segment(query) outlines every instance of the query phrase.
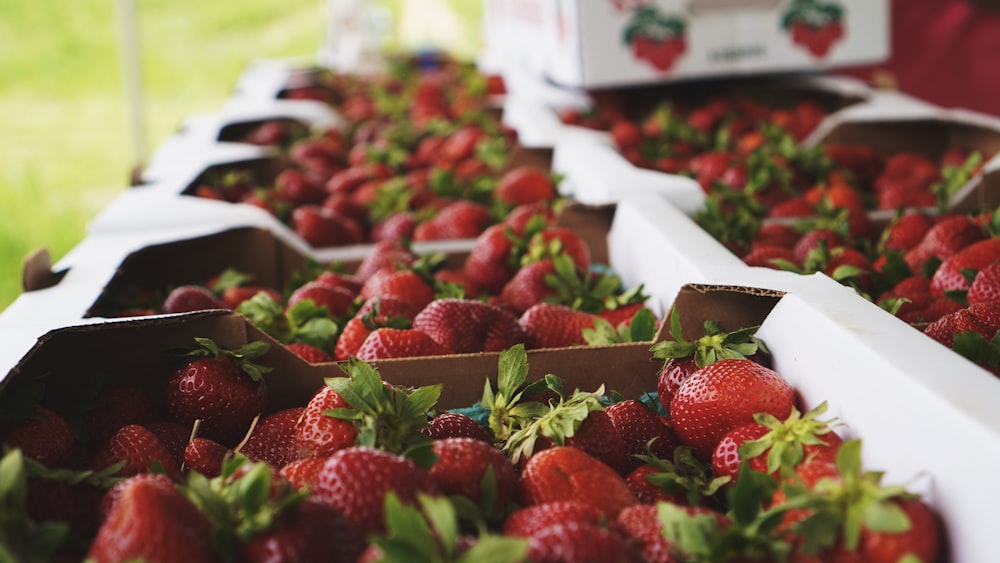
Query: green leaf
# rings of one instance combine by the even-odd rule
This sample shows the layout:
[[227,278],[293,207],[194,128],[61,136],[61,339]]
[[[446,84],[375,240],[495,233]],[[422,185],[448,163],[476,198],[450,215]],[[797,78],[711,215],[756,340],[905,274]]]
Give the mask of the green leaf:
[[508,397],[512,396],[514,391],[523,385],[527,379],[528,369],[527,354],[523,344],[518,344],[500,353],[498,368],[498,388],[501,393]]
[[655,336],[657,328],[657,322],[655,317],[649,309],[643,308],[634,315],[630,323],[630,336],[632,342],[640,342],[651,341]]

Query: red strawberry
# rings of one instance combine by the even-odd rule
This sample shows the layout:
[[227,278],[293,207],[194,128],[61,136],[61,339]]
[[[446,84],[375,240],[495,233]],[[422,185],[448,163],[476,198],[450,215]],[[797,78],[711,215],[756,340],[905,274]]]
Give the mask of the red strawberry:
[[464,437],[476,439],[492,445],[493,440],[484,426],[469,416],[454,412],[442,412],[434,417],[430,422],[430,426],[420,431],[435,439],[454,438]]
[[516,318],[508,312],[496,306],[484,302],[465,299],[437,299],[424,308],[414,319],[412,328],[424,331],[446,349],[456,353],[487,352],[498,352],[519,343],[523,343],[526,337]]
[[296,460],[287,464],[280,469],[279,474],[298,489],[311,488],[315,482],[320,471],[326,462],[327,457],[321,458],[312,458]]
[[932,294],[937,297],[943,297],[947,292],[965,290],[969,288],[970,281],[963,272],[967,270],[978,271],[1000,260],[1000,238],[991,238],[972,243],[944,260],[932,277],[930,289]]
[[166,384],[166,404],[171,417],[182,425],[190,426],[197,420],[201,420],[200,435],[227,445],[235,444],[248,431],[253,418],[264,411],[268,402],[267,387],[262,375],[268,369],[254,364],[251,360],[267,352],[268,346],[262,342],[252,342],[235,351],[223,350],[209,339],[196,338],[199,347],[186,355],[193,359],[174,370]]
[[[490,444],[473,438],[445,438],[432,441],[432,448],[437,458],[428,471],[431,479],[438,490],[445,495],[465,497],[477,505],[483,507],[488,516],[499,516],[505,513],[509,504],[516,502],[518,491],[518,478],[513,466],[504,454]],[[488,469],[492,471],[493,484],[483,483]],[[489,487],[494,496],[484,497],[484,487]],[[492,506],[482,506],[487,497],[493,502]]]
[[645,464],[636,468],[626,476],[626,484],[641,504],[654,504],[661,501],[679,504],[686,504],[686,490],[678,485],[668,492],[665,488],[655,484],[649,480],[649,476],[663,473],[662,469],[650,464]]
[[499,293],[503,287],[514,275],[517,270],[516,265],[511,263],[511,254],[513,247],[512,233],[508,233],[507,227],[501,223],[489,227],[479,235],[463,266],[463,270],[469,279],[473,281],[489,293]]
[[24,456],[51,468],[59,467],[68,461],[73,450],[74,440],[72,431],[65,419],[55,412],[43,407],[35,407],[30,417],[23,419],[0,431],[0,444],[13,449],[20,449]]
[[905,299],[908,301],[900,306],[897,315],[905,320],[910,315],[927,307],[932,301],[930,290],[930,280],[922,276],[916,275],[905,278],[898,283],[893,288],[879,296],[878,301],[882,302],[891,299]]
[[327,386],[323,386],[312,397],[295,426],[294,435],[294,444],[299,458],[311,458],[326,457],[342,449],[353,445],[357,437],[357,430],[352,422],[322,414],[328,410],[338,408],[350,408],[347,402],[337,393]]
[[607,321],[614,327],[630,326],[632,320],[637,313],[647,308],[645,302],[648,297],[643,296],[641,301],[631,302],[611,308],[607,308],[597,313],[597,316]]
[[283,299],[282,295],[274,289],[262,286],[252,285],[250,286],[234,286],[225,288],[222,292],[220,296],[221,301],[230,309],[236,309],[243,302],[250,299],[259,293],[263,292],[270,296],[276,303],[282,303]]
[[797,267],[801,267],[801,263],[797,261],[795,254],[791,249],[777,246],[755,245],[748,254],[743,257],[743,262],[749,266],[760,267],[765,267],[775,269],[782,269],[782,262],[787,263]]
[[167,449],[173,459],[182,460],[185,447],[190,438],[192,429],[175,422],[166,420],[157,420],[142,424],[159,439]]
[[541,224],[551,227],[556,222],[556,216],[552,206],[547,203],[537,202],[538,203],[520,205],[514,208],[505,218],[503,224],[509,227],[517,235],[523,235],[527,230],[530,224],[541,220]]
[[526,260],[552,258],[560,254],[565,254],[571,258],[578,271],[583,272],[588,272],[591,264],[591,253],[588,245],[581,235],[572,229],[561,227],[548,227],[532,236],[529,241]]
[[346,246],[362,242],[363,234],[360,225],[352,219],[335,215],[323,207],[316,205],[304,205],[295,208],[292,213],[292,223],[296,233],[311,246],[318,247]]
[[591,504],[600,509],[605,516],[613,518],[624,508],[637,502],[622,477],[613,469],[577,448],[569,446],[557,446],[537,452],[528,459],[521,474],[522,499],[525,504],[530,505],[556,501],[577,500]]
[[557,191],[549,175],[537,168],[529,166],[521,166],[508,171],[501,176],[497,185],[494,190],[494,198],[508,205],[519,205],[551,200],[555,196]]
[[577,311],[562,305],[546,303],[540,303],[531,307],[522,314],[518,321],[526,335],[526,347],[531,348],[567,347],[577,345],[585,345],[586,341],[582,335],[582,329],[594,327],[594,316],[588,313]]
[[369,278],[365,283],[360,293],[361,297],[367,300],[379,296],[392,296],[410,303],[418,310],[422,309],[434,299],[435,295],[433,286],[420,274],[412,270],[382,270]]
[[305,407],[297,407],[278,411],[261,418],[239,451],[254,462],[265,462],[278,470],[298,458],[295,436],[296,425],[305,412]]
[[345,360],[356,353],[372,330],[379,328],[411,328],[413,319],[420,310],[413,304],[392,295],[369,298],[362,306],[352,319],[346,323],[337,340],[334,352],[334,359],[338,361]]
[[968,308],[969,313],[974,317],[985,331],[981,333],[986,340],[991,340],[1000,328],[1000,303],[992,302],[980,302],[970,304]]
[[317,475],[311,491],[313,498],[339,509],[362,537],[385,531],[384,502],[386,493],[393,491],[404,504],[414,504],[419,493],[434,494],[436,489],[428,473],[407,458],[372,448],[356,446],[340,450],[328,457]]
[[105,441],[90,464],[93,470],[103,470],[124,460],[125,465],[116,473],[121,476],[130,476],[151,471],[154,461],[163,467],[167,476],[174,480],[179,480],[180,476],[179,460],[175,459],[166,447],[152,432],[140,425],[128,425],[121,428]]
[[372,252],[365,257],[355,272],[355,276],[363,283],[378,271],[385,269],[395,270],[404,269],[416,261],[417,257],[402,241],[384,241],[376,244]]
[[221,474],[224,461],[231,453],[229,449],[215,441],[204,438],[196,437],[187,444],[183,456],[184,468],[189,471],[196,471],[208,477],[215,477]]
[[924,237],[934,224],[934,220],[929,216],[921,213],[908,213],[895,220],[885,231],[880,242],[881,247],[886,250],[894,250],[905,252],[915,247]]
[[413,234],[413,240],[417,241],[449,239],[472,239],[478,237],[493,221],[488,209],[484,205],[466,200],[457,200],[447,205],[430,219],[417,225]]
[[453,352],[440,344],[423,331],[414,329],[377,328],[369,334],[356,353],[358,359],[368,361],[391,358],[401,358],[425,356],[447,355]]
[[77,538],[93,539],[102,521],[102,500],[107,490],[113,483],[113,479],[98,473],[74,473],[68,476],[69,470],[61,468],[50,476],[39,476],[32,474],[27,480],[27,488],[25,514],[35,522],[63,522],[68,524],[70,535]]
[[928,336],[950,348],[954,345],[954,336],[966,331],[970,331],[982,334],[987,331],[971,312],[967,309],[959,309],[958,311],[941,317],[937,320],[933,322],[924,329],[924,333]]
[[557,291],[554,286],[549,284],[548,278],[555,276],[556,269],[552,259],[546,259],[538,261],[531,262],[521,267],[508,282],[504,285],[499,298],[501,303],[513,312],[519,315],[535,304],[541,303],[550,297],[557,295]]
[[363,537],[357,534],[338,509],[308,498],[297,505],[283,509],[275,518],[271,526],[241,544],[240,553],[242,561],[325,561],[333,563],[354,563],[364,549]]
[[972,282],[967,294],[966,299],[969,304],[980,303],[1000,303],[1000,262],[995,262],[979,270]]
[[198,285],[183,285],[173,289],[164,301],[162,308],[165,313],[183,313],[209,309],[228,309],[227,305],[206,288]]
[[933,257],[943,261],[962,249],[984,238],[985,234],[982,227],[966,216],[959,215],[942,218],[927,233],[918,245],[906,253],[904,258],[913,273],[921,273],[926,262]]
[[[659,458],[671,459],[679,440],[670,427],[645,405],[635,400],[627,400],[608,406],[605,411],[620,436],[624,449],[625,459],[624,472],[629,473],[644,463],[634,456],[651,454]],[[649,443],[649,452],[646,451]]]
[[825,244],[826,248],[830,249],[844,245],[844,238],[838,233],[829,229],[816,229],[803,235],[795,245],[793,249],[796,263],[804,264],[809,254],[821,244]]
[[293,206],[322,203],[328,194],[319,182],[312,181],[304,171],[293,168],[285,168],[275,177],[272,195],[278,200],[289,203]]
[[137,559],[155,561],[185,563],[214,562],[216,558],[211,547],[211,527],[206,516],[171,484],[158,479],[134,477],[117,485],[113,504],[88,552],[88,557],[98,563],[109,563]]
[[335,318],[345,316],[349,312],[354,300],[355,293],[346,288],[333,286],[317,281],[312,281],[306,283],[298,288],[290,295],[286,305],[286,311],[290,310],[298,303],[310,299],[315,305],[325,308],[331,317]]
[[527,556],[528,560],[538,562],[593,563],[609,561],[617,561],[623,563],[638,563],[642,559],[622,536],[608,528],[587,523],[568,522],[555,525],[533,532],[529,537],[531,543]]
[[588,523],[596,525],[601,525],[605,523],[605,515],[597,506],[580,500],[566,500],[541,503],[522,507],[511,513],[503,522],[503,531],[505,535],[527,537],[536,531],[553,525],[571,522]]
[[791,387],[779,374],[768,368],[747,359],[724,359],[700,369],[685,380],[670,402],[670,411],[675,431],[683,443],[691,445],[702,459],[709,460],[717,444],[727,432],[739,425],[752,422],[754,413],[766,412],[780,419],[788,418],[794,403],[794,395]]
[[286,345],[287,348],[301,358],[312,364],[330,362],[334,360],[328,353],[317,347],[306,343],[292,343]]
[[361,280],[355,275],[348,274],[329,270],[325,270],[317,275],[313,281],[317,283],[333,287],[343,288],[355,295],[359,293],[363,284]]
[[[642,560],[651,563],[673,563],[677,561],[686,559],[677,559],[684,554],[678,553],[678,547],[669,540],[664,532],[663,524],[658,515],[658,506],[649,504],[630,506],[621,512],[613,524],[614,529],[618,530],[640,547]],[[686,506],[679,507],[692,516],[706,514],[713,516],[722,526],[729,520],[723,515],[706,508]]]

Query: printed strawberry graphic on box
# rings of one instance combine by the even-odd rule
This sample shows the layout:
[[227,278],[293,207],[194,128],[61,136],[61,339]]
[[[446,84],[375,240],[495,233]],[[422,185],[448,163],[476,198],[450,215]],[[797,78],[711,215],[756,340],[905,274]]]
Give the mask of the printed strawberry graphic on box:
[[820,0],[794,0],[790,7],[785,13],[782,19],[781,26],[789,35],[793,43],[807,50],[816,58],[825,58],[831,50],[834,44],[840,41],[844,36],[844,8],[839,3]]
[[677,59],[687,51],[686,22],[678,16],[662,13],[653,6],[643,6],[633,11],[625,30],[623,40],[631,49],[635,58],[645,60],[657,70],[661,72],[667,72],[673,68]]

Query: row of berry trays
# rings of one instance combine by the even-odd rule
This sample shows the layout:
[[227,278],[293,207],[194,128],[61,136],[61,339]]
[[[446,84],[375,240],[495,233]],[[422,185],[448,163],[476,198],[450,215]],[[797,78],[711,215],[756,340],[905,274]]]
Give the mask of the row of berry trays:
[[[594,389],[601,384],[630,398],[654,390],[662,361],[652,358],[653,343],[680,336],[667,320],[674,311],[685,339],[704,336],[708,320],[728,330],[753,327],[772,355],[774,368],[793,386],[803,412],[825,402],[841,436],[863,439],[865,465],[885,472],[885,480],[921,494],[939,514],[946,531],[949,561],[983,561],[993,552],[986,514],[1000,492],[988,469],[1000,459],[1000,382],[992,373],[924,334],[921,324],[906,321],[862,295],[862,288],[826,271],[807,272],[750,265],[697,221],[708,192],[689,176],[642,169],[617,152],[610,134],[571,125],[559,118],[552,146],[517,145],[514,160],[536,166],[552,165],[563,178],[559,189],[566,198],[555,225],[575,232],[585,240],[595,261],[620,277],[622,287],[643,287],[658,323],[652,340],[583,346],[534,348],[528,351],[529,378],[559,374],[570,388]],[[274,214],[255,206],[194,195],[206,177],[251,172],[271,183],[287,158],[272,147],[244,142],[247,132],[274,121],[312,129],[341,126],[344,117],[315,96],[282,96],[305,81],[312,87],[322,72],[268,61],[249,68],[226,106],[216,114],[192,117],[154,156],[139,185],[130,188],[93,220],[83,241],[53,266],[44,252],[26,260],[23,293],[0,316],[0,397],[39,380],[45,383],[46,400],[56,405],[83,392],[89,378],[110,375],[153,388],[162,383],[163,353],[204,337],[231,348],[253,340],[269,343],[271,411],[305,403],[325,379],[341,372],[335,362],[307,363],[247,316],[221,308],[175,313],[136,311],[123,303],[133,298],[160,299],[173,288],[207,281],[230,269],[250,275],[257,285],[288,288],[320,264],[353,273],[374,252],[374,242],[321,248],[308,243]],[[812,92],[843,101],[842,108],[824,117],[800,146],[818,146],[826,139],[865,143],[884,155],[900,149],[941,154],[956,145],[992,153],[1000,144],[1000,127],[986,118],[946,111],[827,78],[769,82],[766,86],[793,95]],[[444,384],[441,408],[467,407],[481,400],[483,377],[497,377],[497,351],[375,360],[385,380],[401,385]],[[505,121],[521,132],[507,108],[531,106],[558,117],[563,100],[596,102],[590,94],[564,92],[545,84],[522,88],[512,76],[502,105]],[[990,200],[991,170],[987,161],[953,194],[954,214]],[[413,243],[414,253],[443,255],[447,264],[462,265],[476,246],[476,237]],[[873,224],[890,225],[896,217],[871,211]]]

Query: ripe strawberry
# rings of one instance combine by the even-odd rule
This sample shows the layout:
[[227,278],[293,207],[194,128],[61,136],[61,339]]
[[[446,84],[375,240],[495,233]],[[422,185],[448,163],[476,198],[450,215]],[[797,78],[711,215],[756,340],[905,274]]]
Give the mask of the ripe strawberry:
[[335,215],[323,207],[316,205],[302,205],[292,210],[292,222],[295,232],[309,245],[316,248],[357,244],[363,241],[363,235],[361,227],[357,222],[349,218]]
[[505,535],[527,537],[536,531],[553,525],[571,522],[587,523],[602,526],[605,522],[605,515],[598,507],[592,504],[578,500],[566,500],[547,502],[521,507],[510,514],[503,522],[503,531]]
[[915,247],[925,237],[927,232],[933,227],[934,221],[930,216],[922,213],[907,213],[895,220],[884,232],[880,241],[880,247],[884,250],[894,250],[905,252]]
[[373,242],[390,241],[400,241],[406,239],[411,239],[418,223],[416,215],[410,212],[400,212],[391,214],[383,218],[378,220],[372,225],[369,237]]
[[541,225],[552,227],[556,220],[556,215],[552,205],[541,202],[535,202],[537,203],[520,205],[516,207],[508,213],[502,224],[510,227],[514,234],[519,235],[523,235],[528,229],[530,224],[540,222]]
[[[518,493],[518,479],[514,467],[506,457],[489,443],[472,438],[445,438],[432,441],[432,448],[437,458],[428,471],[435,486],[441,493],[451,496],[463,496],[482,508],[488,518],[497,518],[505,514],[509,504],[516,501]],[[484,484],[488,468],[492,473],[493,484]]]
[[842,440],[833,430],[832,421],[819,421],[815,418],[827,410],[825,403],[802,416],[795,408],[787,420],[782,421],[770,416],[755,417],[757,421],[736,427],[728,432],[719,442],[712,456],[712,464],[715,475],[729,477],[735,482],[742,461],[746,461],[753,470],[778,477],[781,469],[793,469],[806,458],[824,457],[833,462]]
[[521,205],[551,200],[556,194],[556,189],[550,177],[540,169],[529,166],[521,166],[508,171],[501,176],[497,185],[494,189],[494,198],[508,205]]
[[254,462],[266,462],[277,470],[298,458],[295,436],[296,425],[305,412],[305,407],[296,407],[275,412],[260,419],[248,438],[240,449],[241,453]]
[[517,270],[517,265],[512,263],[511,255],[514,246],[513,235],[503,223],[487,227],[477,238],[463,266],[463,270],[469,278],[489,293],[499,293],[503,287],[514,275]]
[[312,281],[304,284],[295,290],[289,297],[285,309],[290,310],[298,303],[310,299],[315,305],[325,308],[331,317],[335,318],[342,317],[348,314],[353,303],[356,294],[347,288],[333,286],[317,281]]
[[313,364],[329,362],[334,360],[328,353],[317,347],[306,343],[297,342],[285,345],[288,349],[307,362]]
[[981,333],[986,340],[992,340],[997,331],[1000,330],[1000,304],[993,302],[980,302],[970,304],[968,308],[969,313],[974,317],[985,331]]
[[493,221],[488,208],[481,204],[466,200],[457,200],[440,209],[433,217],[417,225],[413,234],[413,240],[418,241],[450,239],[473,239],[479,236]]
[[[679,441],[671,428],[644,404],[634,400],[626,400],[606,407],[605,412],[620,436],[624,449],[625,461],[623,472],[627,475],[644,463],[634,456],[638,455],[646,455],[650,453],[660,458],[673,458],[673,452]],[[647,453],[647,443],[650,449]]]
[[[650,504],[642,504],[628,507],[619,514],[613,524],[614,529],[619,531],[638,546],[641,551],[642,560],[651,563],[675,563],[681,555],[677,546],[664,534],[663,524],[658,515],[658,506]],[[725,516],[709,509],[689,506],[678,507],[691,515],[707,514],[718,520],[722,525],[727,520]]]
[[[103,473],[88,471],[76,472],[63,468],[40,474],[32,469],[26,483],[27,487],[23,514],[36,523],[53,522],[66,523],[71,538],[91,540],[96,534],[102,520],[102,500],[107,490],[116,482],[115,478]],[[14,509],[8,505],[8,510]]]
[[228,287],[223,290],[220,296],[221,301],[230,309],[236,309],[241,304],[261,292],[268,294],[274,301],[279,303],[283,302],[283,298],[281,294],[275,290],[269,287],[253,285],[247,286],[238,286]]
[[304,171],[293,168],[285,168],[274,178],[272,196],[278,200],[289,203],[293,206],[322,203],[328,195],[322,184],[309,177]]
[[550,562],[581,563],[613,561],[624,563],[637,563],[642,560],[639,555],[621,535],[606,527],[581,522],[568,522],[551,526],[534,532],[529,536],[530,548],[527,556],[529,561]]
[[430,426],[420,431],[436,440],[447,438],[473,438],[491,444],[493,441],[489,433],[484,426],[469,416],[454,412],[444,412],[435,416],[430,422]]
[[446,348],[432,338],[425,331],[413,329],[378,328],[371,332],[366,338],[356,353],[358,359],[369,361],[381,359],[444,355],[453,353],[453,351]]
[[352,319],[347,322],[337,340],[334,352],[334,359],[338,361],[345,360],[355,354],[372,330],[379,328],[396,328],[400,329],[412,327],[412,320],[420,310],[412,303],[394,296],[377,296],[367,299]]
[[981,303],[1000,303],[1000,263],[995,262],[979,270],[974,278],[966,296],[968,304]]
[[937,297],[943,297],[949,292],[967,290],[971,282],[962,271],[969,270],[978,271],[1000,260],[1000,238],[991,238],[975,242],[957,252],[944,260],[935,272],[931,280],[931,294]]
[[435,494],[436,489],[428,473],[406,457],[367,447],[356,446],[337,451],[326,459],[318,474],[311,490],[312,496],[319,501],[339,509],[362,537],[385,531],[384,504],[386,494],[391,490],[405,504],[415,504],[418,493]]
[[191,436],[191,428],[187,428],[180,424],[169,420],[156,420],[142,424],[163,443],[172,458],[178,460],[182,460],[185,447]]
[[172,290],[164,301],[162,307],[164,313],[183,313],[209,309],[228,309],[227,305],[206,288],[198,285],[182,285]]
[[222,349],[209,339],[196,338],[197,348],[185,354],[183,358],[193,358],[174,370],[166,384],[166,405],[172,419],[188,427],[197,420],[201,420],[200,435],[227,445],[235,444],[248,430],[252,420],[267,408],[267,387],[262,374],[269,370],[250,361],[265,354],[270,347],[264,342],[252,342],[235,351]]
[[327,386],[323,386],[313,395],[294,428],[294,443],[298,458],[317,458],[326,457],[341,449],[354,445],[358,432],[352,422],[322,414],[327,410],[339,408],[350,408],[347,402],[337,393]]
[[761,246],[777,246],[792,249],[802,234],[799,231],[790,225],[779,223],[766,223],[760,227],[754,237],[752,247]]
[[[6,428],[0,429],[0,444],[11,449],[20,449],[25,457],[36,461],[47,467],[53,468],[60,467],[68,461],[73,451],[74,441],[72,430],[64,418],[57,413],[44,407],[36,407],[30,410],[30,415],[13,423]],[[7,408],[16,408],[16,406],[8,406]]]
[[772,370],[747,359],[723,359],[700,369],[685,380],[670,402],[670,412],[675,431],[683,443],[691,445],[702,459],[709,460],[718,442],[726,433],[737,426],[751,422],[755,413],[766,412],[780,419],[788,418],[794,403],[793,389],[781,376]]
[[137,559],[155,561],[185,563],[212,562],[217,560],[211,548],[211,527],[205,515],[170,483],[159,479],[133,477],[117,485],[112,506],[88,552],[88,558],[98,563],[109,563]]
[[982,334],[987,331],[971,312],[967,309],[960,309],[953,313],[945,315],[933,322],[924,329],[924,333],[928,336],[948,347],[952,349],[954,342],[954,338],[956,335],[966,331],[970,331]]
[[597,313],[597,316],[607,321],[614,327],[630,326],[632,321],[636,314],[643,310],[648,310],[652,315],[652,311],[646,307],[646,300],[648,300],[648,296],[643,295],[638,298],[642,300],[630,302],[621,305],[617,305],[613,308],[607,308]]
[[581,235],[572,229],[561,227],[548,227],[534,234],[528,242],[527,256],[521,260],[525,262],[547,258],[553,258],[560,254],[564,254],[570,257],[577,270],[581,272],[589,272],[591,264],[591,253],[588,245]]
[[126,425],[118,430],[102,444],[90,465],[92,469],[99,471],[123,461],[124,465],[116,474],[120,476],[130,476],[151,471],[154,462],[163,467],[167,476],[176,481],[181,477],[178,459],[174,458],[164,444],[148,429],[139,425]]
[[760,267],[764,267],[781,270],[783,264],[791,264],[796,267],[801,267],[801,263],[797,261],[794,253],[791,249],[777,246],[755,245],[747,254],[743,256],[743,262],[749,266]]
[[613,518],[624,508],[637,502],[624,480],[615,470],[578,449],[570,446],[556,446],[537,453],[528,459],[521,473],[522,502],[531,505],[556,501],[577,500],[596,506],[607,518]]
[[225,460],[232,453],[229,449],[215,441],[204,438],[196,437],[187,444],[183,456],[183,467],[188,471],[196,471],[207,477],[217,477],[222,471],[222,467]]
[[504,306],[516,314],[520,315],[533,305],[540,303],[558,294],[556,288],[549,283],[548,279],[555,276],[556,268],[552,259],[545,259],[529,263],[521,267],[503,287],[499,299]]
[[355,276],[363,283],[378,271],[384,269],[397,270],[404,269],[416,261],[418,257],[401,241],[383,241],[376,244],[373,250],[362,261],[355,272]]
[[906,253],[904,258],[913,273],[921,273],[925,264],[929,259],[934,258],[944,261],[960,250],[986,237],[983,228],[967,216],[957,215],[940,219],[926,234],[919,244]]
[[795,245],[793,249],[796,263],[804,264],[810,253],[816,249],[823,243],[827,249],[842,246],[845,242],[842,236],[838,233],[829,229],[820,228],[809,232],[803,235]]
[[413,270],[382,270],[369,278],[365,283],[360,293],[361,297],[366,300],[378,296],[392,296],[410,303],[418,310],[422,309],[434,300],[435,295],[433,286],[425,277]]
[[686,489],[680,486],[672,487],[670,491],[650,481],[649,477],[662,474],[662,470],[651,464],[645,464],[636,468],[626,476],[626,484],[641,504],[654,504],[658,502],[670,502],[681,504],[686,504]]
[[311,488],[315,482],[318,475],[325,463],[327,458],[323,457],[321,458],[313,458],[301,459],[288,463],[279,470],[279,474],[290,482],[295,487],[299,489],[307,488]]
[[538,303],[525,311],[521,316],[518,321],[526,335],[526,347],[531,348],[544,348],[567,347],[577,345],[585,345],[586,341],[582,334],[583,328],[594,328],[594,316],[588,313],[578,311],[562,305],[547,303]]
[[357,560],[364,548],[363,538],[357,534],[337,508],[307,498],[298,504],[284,509],[274,518],[271,526],[241,543],[239,551],[242,561],[326,561],[336,563],[352,563]]
[[444,348],[455,353],[496,352],[506,349],[516,344],[524,342],[526,337],[516,318],[510,313],[496,306],[484,302],[465,299],[437,299],[424,308],[413,320],[413,328],[424,331]]
[[878,299],[880,303],[892,299],[907,299],[898,309],[897,316],[905,320],[906,318],[930,305],[932,298],[930,291],[930,279],[923,276],[915,275],[904,278],[891,289],[880,295]]

